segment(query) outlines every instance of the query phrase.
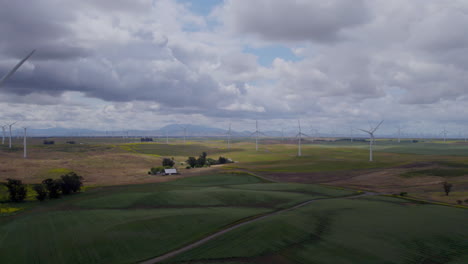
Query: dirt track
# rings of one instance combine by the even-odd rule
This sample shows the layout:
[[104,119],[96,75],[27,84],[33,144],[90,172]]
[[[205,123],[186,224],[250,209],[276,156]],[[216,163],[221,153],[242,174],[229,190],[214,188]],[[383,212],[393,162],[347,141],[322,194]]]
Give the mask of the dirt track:
[[248,224],[279,214],[285,212],[293,210],[311,203],[316,200],[335,199],[341,199],[346,198],[348,199],[372,195],[380,195],[377,193],[366,192],[366,193],[353,196],[344,197],[326,198],[318,198],[309,200],[288,208],[280,210],[264,215],[258,217],[235,225],[219,231],[204,238],[190,244],[179,249],[174,250],[163,255],[141,262],[141,264],[147,264],[158,263],[180,254],[194,248],[206,243],[226,233]]

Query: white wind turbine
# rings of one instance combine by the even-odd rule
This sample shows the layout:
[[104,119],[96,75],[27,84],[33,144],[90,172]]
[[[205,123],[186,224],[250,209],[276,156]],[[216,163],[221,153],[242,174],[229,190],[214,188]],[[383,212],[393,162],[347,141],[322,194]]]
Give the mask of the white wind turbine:
[[230,149],[231,139],[232,134],[231,127],[231,123],[229,123],[229,128],[226,134],[227,138],[227,147],[228,151]]
[[24,151],[24,158],[27,158],[27,127],[23,127],[24,131],[24,137],[23,141]]
[[256,150],[257,152],[258,150],[258,135],[260,134],[264,135],[264,133],[260,132],[258,129],[258,120],[256,120],[256,129],[251,135],[255,134]]
[[441,133],[443,135],[444,139],[444,144],[446,142],[447,132],[448,132],[445,127],[444,127]]
[[6,129],[6,125],[1,126],[2,128],[2,146],[4,144],[6,132],[5,127]]
[[11,129],[13,125],[17,123],[18,122],[14,122],[6,125],[9,127],[9,147],[11,150],[12,146],[12,129]]
[[402,142],[401,141],[401,125],[399,124],[397,128],[398,130],[398,143]]
[[375,128],[368,130],[358,129],[369,134],[370,138],[369,151],[369,161],[372,162],[373,160],[373,151],[372,147],[374,143],[375,137],[374,138],[374,133],[379,127],[383,122],[385,120],[382,120]]
[[303,133],[302,134],[300,120],[298,120],[298,125],[299,131],[297,135],[296,136],[298,139],[298,156],[300,157],[302,155],[301,150],[301,144],[302,136],[304,136],[309,137],[309,136]]
[[18,63],[16,64],[14,68],[3,77],[0,81],[0,87],[2,86],[4,82],[12,76],[25,61],[36,51],[34,50],[30,53],[23,59]]

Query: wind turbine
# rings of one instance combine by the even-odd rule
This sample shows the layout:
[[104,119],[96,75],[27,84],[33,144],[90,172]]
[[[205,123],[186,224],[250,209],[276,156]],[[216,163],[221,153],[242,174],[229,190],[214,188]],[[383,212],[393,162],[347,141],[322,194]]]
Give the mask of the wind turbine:
[[13,125],[17,123],[18,122],[14,122],[14,123],[7,124],[7,125],[9,128],[9,146],[10,150],[12,147],[12,143],[11,139],[12,135],[12,131],[11,129]]
[[231,135],[232,135],[231,128],[231,123],[229,123],[229,129],[226,134],[227,136],[227,148],[229,151],[230,147]]
[[23,141],[24,151],[24,158],[27,158],[27,127],[24,127],[24,137]]
[[36,51],[34,50],[30,53],[23,59],[9,72],[0,80],[0,87],[2,86],[4,82],[12,76],[25,61]]
[[303,135],[308,137],[308,135],[307,135],[303,133],[302,133],[301,129],[300,120],[298,120],[298,125],[299,131],[297,135],[295,136],[298,137],[298,156],[300,157],[302,153],[301,152],[301,140]]
[[444,127],[442,132],[440,133],[443,134],[444,138],[444,144],[446,141],[447,131],[445,127]]
[[372,162],[373,160],[373,151],[372,147],[374,142],[375,136],[374,138],[374,133],[379,127],[383,122],[385,120],[383,120],[374,128],[369,130],[359,129],[360,130],[369,134],[370,138],[369,151],[369,161]]
[[401,141],[401,125],[399,124],[397,128],[398,130],[398,143],[402,142]]
[[189,126],[186,125],[184,126],[182,126],[184,133],[184,144],[186,144],[187,127]]
[[251,135],[255,134],[256,150],[257,152],[258,150],[258,136],[259,134],[263,134],[264,135],[263,133],[258,130],[258,120],[256,120],[256,129]]
[[2,144],[3,146],[5,140],[6,130],[5,132],[6,125],[1,126],[2,128]]

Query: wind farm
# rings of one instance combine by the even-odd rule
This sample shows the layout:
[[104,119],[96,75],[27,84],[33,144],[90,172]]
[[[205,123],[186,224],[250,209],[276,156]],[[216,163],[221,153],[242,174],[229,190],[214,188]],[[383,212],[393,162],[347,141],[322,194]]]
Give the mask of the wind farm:
[[216,1],[170,0],[138,1],[43,1],[4,1],[0,13],[0,77],[0,124],[2,136],[0,147],[0,263],[17,264],[29,263],[74,264],[90,263],[255,264],[360,264],[364,263],[413,264],[468,264],[468,126],[466,36],[463,26],[468,19],[468,5],[462,1],[443,3],[433,0],[416,3],[409,1],[287,1]]

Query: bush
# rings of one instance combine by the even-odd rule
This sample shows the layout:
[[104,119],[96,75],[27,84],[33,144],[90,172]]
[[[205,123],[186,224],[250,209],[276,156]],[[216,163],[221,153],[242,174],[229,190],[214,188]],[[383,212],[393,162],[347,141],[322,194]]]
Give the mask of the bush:
[[400,192],[400,196],[407,196],[408,193],[406,192]]
[[55,141],[51,140],[45,140],[44,139],[43,144],[48,145],[50,145],[55,144]]
[[55,180],[48,178],[50,179],[46,179],[42,182],[46,187],[48,191],[49,197],[49,198],[54,199],[56,199],[60,197],[61,195],[62,185],[63,183],[61,179],[55,179]]
[[218,160],[216,160],[211,158],[207,158],[206,161],[206,163],[208,166],[213,165],[219,164]]
[[221,164],[226,164],[227,163],[227,159],[224,157],[219,157],[218,161],[220,165]]
[[148,173],[149,174],[155,175],[160,173],[164,172],[164,167],[160,166],[156,167],[152,167]]
[[191,169],[191,166],[186,166],[186,169]]
[[457,200],[457,204],[461,205],[462,204],[462,200]]
[[447,196],[448,196],[453,186],[453,185],[447,182],[444,182],[443,185],[444,190]]
[[61,176],[62,186],[61,184],[61,189],[62,193],[66,195],[71,193],[80,191],[81,188],[83,184],[82,183],[83,177],[82,177],[78,175],[74,172],[70,172],[66,174]]
[[36,197],[37,200],[42,201],[47,197],[47,191],[46,187],[42,184],[36,184],[38,185],[34,185],[33,189],[35,190],[37,194]]
[[196,167],[197,163],[197,159],[194,157],[189,157],[187,161],[187,164],[189,164],[189,166],[193,168],[194,167]]
[[465,199],[464,202],[468,204],[468,199]]
[[172,168],[175,164],[174,160],[168,158],[164,158],[162,162],[162,166],[167,167],[168,167]]
[[22,182],[21,180],[12,179],[8,178],[10,179],[7,179],[7,183],[3,184],[7,187],[9,193],[9,197],[12,202],[21,202],[26,198],[27,190],[25,186]]

